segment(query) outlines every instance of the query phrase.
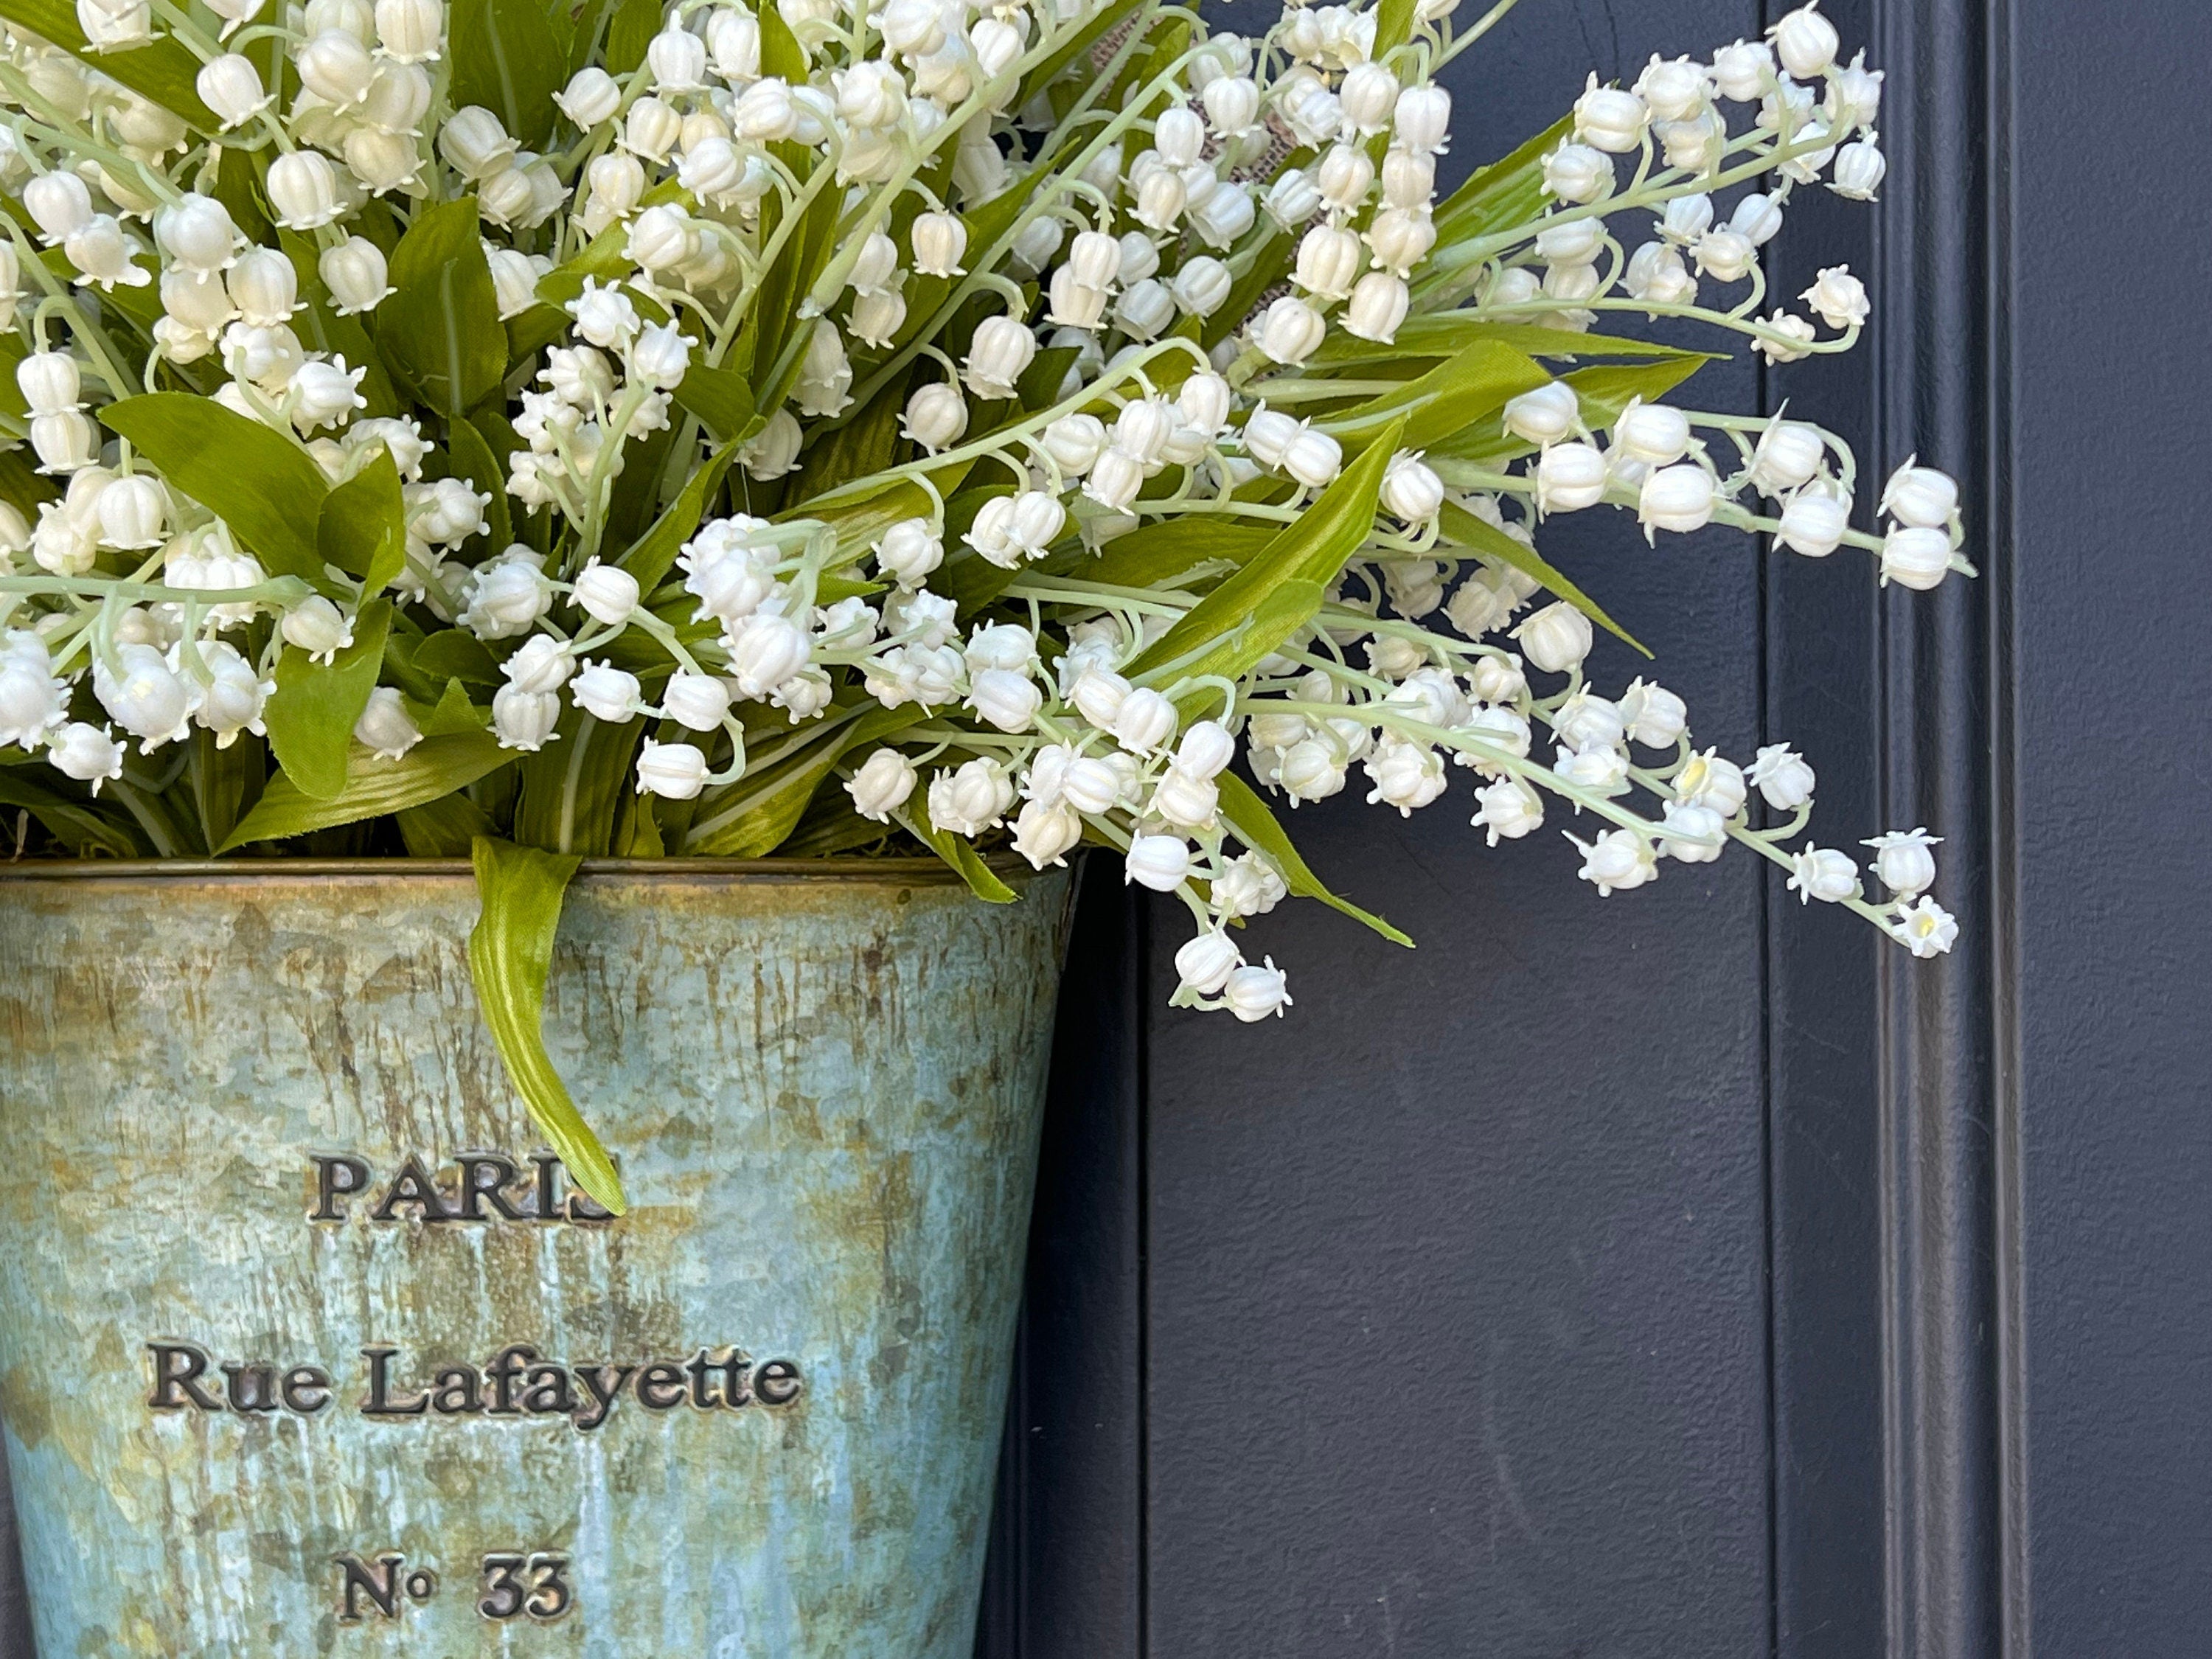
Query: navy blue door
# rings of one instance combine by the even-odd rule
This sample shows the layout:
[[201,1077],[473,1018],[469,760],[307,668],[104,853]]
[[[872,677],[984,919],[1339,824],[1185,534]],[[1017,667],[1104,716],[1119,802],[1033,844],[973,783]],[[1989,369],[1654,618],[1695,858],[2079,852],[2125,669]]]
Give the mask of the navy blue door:
[[[1559,524],[1547,548],[1659,651],[1659,669],[1728,753],[1786,738],[1815,758],[1828,838],[1925,823],[1943,835],[1944,890],[1970,937],[1948,961],[1912,964],[1843,914],[1805,910],[1760,873],[1729,861],[1600,902],[1556,836],[1487,852],[1447,801],[1401,825],[1346,797],[1300,811],[1293,827],[1323,877],[1419,934],[1407,955],[1323,913],[1268,917],[1255,942],[1294,965],[1292,1018],[1257,1029],[1166,1010],[1179,923],[1094,868],[1071,981],[982,1651],[995,1659],[1501,1656],[2184,1656],[2212,1652],[2212,868],[2202,732],[2211,657],[2202,462],[2212,334],[2197,315],[2210,213],[2200,67],[2212,24],[2189,0],[1832,0],[1823,9],[1888,76],[1881,129],[1893,169],[1876,211],[1801,193],[1771,283],[1786,295],[1839,262],[1870,280],[1876,317],[1860,353],[1766,373],[1739,356],[1691,383],[1710,406],[1792,407],[1844,431],[1875,477],[1913,451],[1962,477],[1982,580],[1926,597],[1879,594],[1866,567],[1790,559],[1711,533],[1649,551],[1627,522]],[[1490,160],[1565,108],[1589,68],[1629,81],[1646,60],[1753,36],[1783,9],[1745,0],[1529,0],[1454,67],[1455,166]],[[1601,646],[1595,676],[1626,680],[1638,665]]]

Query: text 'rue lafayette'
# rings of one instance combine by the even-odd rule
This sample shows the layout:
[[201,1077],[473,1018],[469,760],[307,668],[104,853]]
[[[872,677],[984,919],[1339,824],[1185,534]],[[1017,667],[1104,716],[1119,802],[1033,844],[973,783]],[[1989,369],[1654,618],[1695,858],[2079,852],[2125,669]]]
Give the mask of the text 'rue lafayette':
[[[378,1345],[361,1349],[365,1371],[357,1411],[368,1419],[398,1421],[481,1417],[496,1419],[567,1418],[579,1431],[598,1429],[626,1398],[655,1414],[685,1409],[703,1413],[789,1406],[799,1397],[803,1383],[798,1365],[785,1359],[755,1360],[739,1348],[702,1349],[688,1358],[571,1365],[543,1358],[531,1345],[507,1346],[487,1363],[410,1366],[397,1347]],[[339,1390],[332,1372],[319,1365],[222,1362],[194,1343],[158,1341],[147,1344],[153,1377],[148,1405],[155,1411],[318,1416],[331,1405]]]

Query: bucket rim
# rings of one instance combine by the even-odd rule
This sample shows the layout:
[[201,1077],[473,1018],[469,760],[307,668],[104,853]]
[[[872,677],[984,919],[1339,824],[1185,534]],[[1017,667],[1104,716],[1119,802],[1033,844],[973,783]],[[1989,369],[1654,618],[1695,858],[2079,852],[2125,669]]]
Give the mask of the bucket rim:
[[[473,878],[473,865],[467,859],[331,858],[123,860],[22,860],[0,862],[0,883],[137,880],[191,882],[313,878],[364,879]],[[962,885],[960,873],[933,857],[899,855],[879,858],[770,858],[745,860],[704,857],[647,859],[586,857],[579,867],[576,878],[696,879],[899,885]],[[1000,877],[1032,878],[1036,874],[1019,855],[1002,852],[984,856],[984,863]]]

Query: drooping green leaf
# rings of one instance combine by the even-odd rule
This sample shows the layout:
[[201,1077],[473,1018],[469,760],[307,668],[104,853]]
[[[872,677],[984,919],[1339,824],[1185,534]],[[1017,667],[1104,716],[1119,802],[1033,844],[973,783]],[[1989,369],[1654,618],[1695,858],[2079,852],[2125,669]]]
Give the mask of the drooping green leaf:
[[185,802],[176,803],[179,810],[197,809],[199,848],[209,852],[223,842],[242,813],[260,793],[268,776],[268,757],[263,738],[249,732],[234,733],[228,744],[220,742],[214,732],[202,728],[191,732]]
[[436,702],[416,713],[410,708],[426,738],[481,732],[488,727],[489,712],[472,703],[465,683],[459,676],[447,678]]
[[744,377],[728,370],[694,362],[671,394],[678,405],[701,420],[720,442],[745,441],[757,412],[751,388]]
[[362,580],[364,596],[376,595],[404,569],[405,553],[405,514],[402,481],[388,451],[380,447],[353,477],[331,489],[318,514],[317,542],[319,556],[327,563]]
[[397,761],[385,761],[364,755],[355,757],[343,792],[325,800],[307,796],[282,775],[272,780],[258,803],[217,850],[222,853],[258,842],[285,839],[311,831],[398,812],[465,787],[515,760],[514,752],[501,749],[490,732],[473,731],[426,738]]
[[890,466],[899,440],[900,419],[906,400],[907,377],[900,377],[887,384],[853,419],[816,440],[805,451],[799,471],[793,476],[784,500],[791,505],[779,518],[811,516],[805,505],[812,498],[854,480],[867,477]]
[[625,551],[617,562],[637,580],[642,591],[650,593],[671,571],[682,545],[696,532],[707,507],[719,491],[723,477],[735,454],[737,445],[727,444],[698,469],[649,530]]
[[181,42],[168,37],[122,51],[103,52],[91,50],[70,0],[0,0],[0,15],[75,55],[88,65],[167,109],[201,131],[213,134],[219,129],[219,119],[198,95],[196,84],[200,62]]
[[495,289],[480,239],[476,198],[470,196],[422,209],[389,260],[389,282],[396,290],[376,311],[376,343],[396,379],[414,390],[420,400],[454,418],[463,415],[501,386],[508,351]]
[[329,489],[321,471],[300,447],[269,428],[193,393],[157,392],[124,399],[98,410],[100,422],[131,442],[177,489],[224,520],[270,572],[321,581],[324,572],[317,539],[319,513]]
[[921,811],[894,813],[896,821],[923,842],[963,878],[975,896],[988,902],[1006,904],[1018,901],[1019,895],[993,872],[988,863],[966,839],[936,828]]
[[539,148],[551,131],[556,112],[551,100],[568,79],[567,60],[543,0],[453,0],[449,11],[453,100],[456,106],[479,105],[499,115],[507,131],[529,148]]
[[1224,772],[1216,778],[1220,816],[1237,837],[1275,863],[1291,894],[1315,899],[1359,921],[1384,938],[1411,949],[1415,941],[1382,918],[1342,899],[1321,882],[1304,860],[1264,800],[1235,773]]
[[1452,501],[1443,503],[1439,525],[1439,543],[1463,547],[1498,562],[1533,580],[1648,658],[1654,654],[1624,629],[1577,586],[1532,549]]
[[757,9],[760,28],[760,68],[763,76],[779,77],[793,85],[804,84],[808,77],[808,58],[777,6],[765,3]]
[[1371,533],[1382,475],[1404,430],[1402,421],[1388,428],[1318,496],[1306,513],[1200,601],[1125,671],[1133,678],[1155,679],[1216,674],[1237,678],[1308,622],[1319,608],[1327,587]]
[[354,621],[354,641],[327,665],[317,665],[298,646],[285,646],[276,672],[276,690],[265,706],[264,716],[272,751],[285,774],[303,795],[320,801],[337,798],[348,782],[349,758],[355,748],[352,733],[378,682],[392,608],[389,601],[379,599],[364,605]]
[[1372,62],[1384,63],[1391,52],[1409,41],[1415,13],[1414,0],[1382,0],[1376,10],[1375,39],[1368,54]]
[[570,1176],[601,1207],[619,1217],[628,1208],[617,1173],[595,1133],[583,1120],[544,1046],[543,1006],[562,901],[580,860],[479,836],[471,848],[482,910],[469,939],[470,964],[480,1003],[509,1078]]
[[35,471],[35,455],[25,447],[0,451],[0,498],[17,508],[29,523],[36,524],[40,504],[59,499],[62,494],[49,479]]
[[25,775],[26,768],[0,766],[0,807],[28,811],[54,838],[79,857],[103,854],[126,859],[150,854],[153,850],[136,825],[120,815],[113,816],[96,800],[81,801],[67,797]]

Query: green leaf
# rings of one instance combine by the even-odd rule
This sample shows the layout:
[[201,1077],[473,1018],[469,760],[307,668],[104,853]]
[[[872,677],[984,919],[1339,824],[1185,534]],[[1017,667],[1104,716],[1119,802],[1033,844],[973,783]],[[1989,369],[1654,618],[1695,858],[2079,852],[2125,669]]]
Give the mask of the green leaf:
[[1237,837],[1275,863],[1291,894],[1314,899],[1358,921],[1384,938],[1411,949],[1415,941],[1386,921],[1338,896],[1318,878],[1304,860],[1264,800],[1235,773],[1227,771],[1216,777],[1220,815]]
[[457,680],[471,684],[496,687],[504,683],[497,662],[487,647],[471,635],[454,628],[431,634],[415,651],[411,662],[416,670],[435,680]]
[[[1261,234],[1252,247],[1251,261],[1234,283],[1228,299],[1203,323],[1201,342],[1210,349],[1250,318],[1261,295],[1289,275],[1297,242],[1268,219],[1263,219]],[[1285,166],[1295,164],[1287,159]]]
[[1439,247],[1533,219],[1547,201],[1542,188],[1542,161],[1571,135],[1575,118],[1569,114],[1524,143],[1501,160],[1478,169],[1434,211]]
[[702,362],[693,362],[670,395],[678,405],[701,420],[720,442],[742,442],[747,439],[757,411],[751,387],[742,375]]
[[125,859],[146,855],[152,850],[134,827],[112,820],[99,805],[73,799],[23,775],[21,768],[0,766],[0,806],[27,811],[52,836],[80,857],[100,852]]
[[551,101],[568,79],[566,59],[543,0],[453,0],[448,52],[453,68],[453,96],[455,106],[481,105],[499,116],[507,131],[531,149],[539,148],[552,130],[556,111]]
[[321,471],[300,447],[269,428],[193,393],[157,392],[124,399],[98,410],[100,422],[131,442],[176,488],[223,520],[272,574],[295,574],[319,583],[325,575],[317,537],[319,512],[329,489]]
[[320,800],[336,799],[346,787],[354,730],[378,682],[392,608],[388,600],[376,599],[364,605],[354,621],[354,644],[340,651],[330,665],[317,665],[297,646],[286,645],[276,672],[276,690],[265,706],[264,717],[270,747],[284,773],[304,796]]
[[1328,585],[1372,533],[1382,477],[1403,433],[1402,421],[1386,430],[1323,491],[1305,513],[1198,603],[1124,671],[1132,678],[1218,674],[1237,678],[1312,618]]
[[537,753],[526,756],[518,769],[522,783],[512,832],[515,842],[557,852],[602,857],[611,852],[615,823],[625,796],[630,793],[631,760],[644,731],[644,721],[635,719],[617,725],[606,724],[573,706],[564,710],[556,726],[558,738]]
[[899,823],[930,847],[950,866],[960,874],[975,896],[988,902],[1006,903],[1016,902],[1020,896],[997,876],[967,840],[935,828],[921,811],[894,814]]
[[1706,360],[1706,356],[1633,337],[1582,332],[1531,325],[1486,321],[1470,311],[1447,311],[1408,318],[1401,326],[1392,344],[1370,343],[1341,331],[1333,333],[1310,361],[1310,367],[1328,368],[1369,361],[1400,362],[1408,357],[1450,356],[1486,340],[1536,357],[1585,356],[1620,356]]
[[1391,52],[1409,40],[1415,12],[1414,0],[1382,0],[1376,10],[1375,38],[1368,57],[1376,63],[1384,62]]
[[171,112],[204,133],[219,131],[219,119],[198,96],[195,84],[200,61],[180,42],[168,37],[121,52],[91,51],[69,0],[0,0],[0,16],[21,26]]
[[427,737],[397,762],[356,757],[343,793],[327,800],[308,797],[282,774],[271,781],[260,799],[216,851],[224,853],[256,842],[279,840],[366,818],[380,817],[427,803],[475,782],[516,759],[514,752],[501,749],[489,732],[475,730],[450,735]]
[[650,41],[660,27],[662,7],[659,0],[623,0],[609,24],[605,64],[610,74],[620,78],[642,65]]
[[1317,422],[1331,433],[1343,437],[1400,417],[1420,434],[1424,447],[1462,429],[1485,415],[1498,410],[1512,398],[1548,383],[1553,377],[1530,356],[1494,340],[1478,340],[1427,373],[1359,406]]
[[477,426],[471,420],[459,419],[449,422],[448,442],[455,475],[467,479],[480,494],[489,494],[492,501],[486,514],[490,545],[495,553],[514,541],[512,517],[506,487],[506,469]]
[[393,374],[425,403],[452,417],[459,417],[497,389],[503,380],[507,360],[507,337],[479,234],[477,201],[472,196],[422,209],[390,256],[389,281],[397,291],[377,308],[377,343]]
[[480,1003],[507,1073],[536,1122],[573,1178],[601,1207],[619,1217],[628,1209],[617,1173],[597,1137],[581,1117],[544,1046],[542,1023],[544,999],[564,893],[580,861],[575,855],[556,855],[479,836],[473,843],[473,859],[481,903],[480,915],[469,938],[469,959]]
[[873,742],[915,723],[914,711],[869,707],[856,718],[848,718],[788,757],[740,780],[705,809],[706,816],[695,820],[681,849],[686,854],[757,859],[774,851],[790,835],[839,760],[854,748]]
[[779,77],[796,87],[806,83],[809,68],[807,56],[781,15],[780,8],[773,4],[761,4],[757,9],[760,38],[760,73],[765,77]]
[[15,507],[30,524],[37,523],[40,504],[61,499],[61,493],[48,478],[39,474],[34,468],[35,455],[27,449],[19,447],[0,452],[0,498]]
[[409,857],[426,859],[469,857],[476,837],[495,833],[489,817],[465,794],[456,793],[419,806],[404,809],[395,816]]
[[638,580],[641,591],[649,594],[671,571],[682,545],[696,531],[708,504],[718,492],[723,477],[738,449],[734,443],[721,448],[693,474],[674,501],[666,507],[649,530],[616,562]]
[[380,447],[353,477],[331,489],[322,503],[316,528],[319,555],[324,562],[362,580],[364,597],[378,593],[404,569],[405,553],[405,514],[402,481],[388,451]]
[[1212,561],[1243,565],[1273,541],[1279,532],[1264,525],[1214,521],[1213,514],[1156,520],[1109,543],[1096,560],[1078,566],[1072,574],[1079,580],[1146,590],[1165,586],[1186,572]]
[[1527,545],[1449,500],[1443,506],[1439,526],[1439,542],[1462,546],[1504,564],[1540,584],[1649,659],[1654,654],[1624,629],[1577,586]]

